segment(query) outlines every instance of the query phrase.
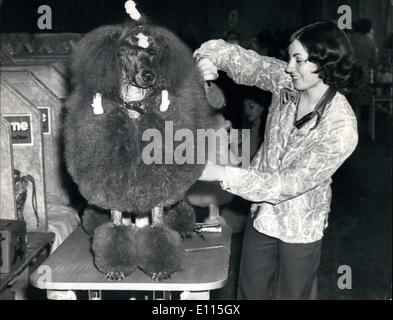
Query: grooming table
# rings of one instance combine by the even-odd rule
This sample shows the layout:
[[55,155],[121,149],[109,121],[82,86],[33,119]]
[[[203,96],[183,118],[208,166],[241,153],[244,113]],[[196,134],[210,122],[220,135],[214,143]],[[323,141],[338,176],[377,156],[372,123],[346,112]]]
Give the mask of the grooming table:
[[[53,299],[76,299],[75,290],[89,290],[89,298],[96,300],[101,299],[101,291],[106,290],[141,291],[161,291],[165,292],[182,291],[181,299],[194,300],[192,299],[205,300],[209,299],[209,291],[221,288],[226,284],[228,272],[231,236],[230,228],[224,224],[220,233],[212,232],[203,233],[205,240],[196,235],[189,239],[184,239],[185,258],[183,265],[183,270],[175,272],[169,279],[157,282],[138,269],[121,281],[110,281],[106,279],[106,275],[99,272],[93,264],[93,256],[90,250],[90,242],[88,236],[79,226],[60,246],[30,277],[32,285],[38,288],[47,290],[48,298]],[[202,250],[206,247],[211,249]]]

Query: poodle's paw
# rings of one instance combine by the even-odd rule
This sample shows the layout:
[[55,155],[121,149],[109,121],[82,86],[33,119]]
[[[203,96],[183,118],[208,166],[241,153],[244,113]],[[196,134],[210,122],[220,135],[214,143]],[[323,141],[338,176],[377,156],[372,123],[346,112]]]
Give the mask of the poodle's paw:
[[186,238],[190,238],[192,235],[196,220],[194,210],[190,203],[187,200],[183,199],[171,207],[166,209],[166,213],[164,216],[164,221],[167,226],[173,230],[177,231],[183,239]]
[[126,276],[130,274],[136,270],[138,266],[138,256],[135,249],[135,243],[136,229],[131,226],[116,226],[110,222],[99,227],[95,230],[92,245],[92,251],[94,255],[94,264],[100,272],[107,275],[112,273],[114,278],[118,277],[118,274],[122,274]]
[[170,274],[167,272],[158,272],[156,273],[152,273],[151,275],[151,279],[154,281],[159,281],[163,280],[168,279],[170,278]]
[[136,239],[136,246],[139,259],[139,268],[148,275],[155,281],[166,279],[172,274],[181,269],[184,256],[183,248],[181,239],[178,233],[161,225],[156,225],[154,226],[147,226],[139,230]]
[[109,212],[108,210],[104,210],[93,206],[88,206],[84,211],[83,215],[82,216],[82,226],[85,232],[90,235],[93,235],[95,229],[108,222],[110,222],[110,217]]
[[106,275],[106,279],[110,281],[121,281],[125,279],[125,276],[123,272],[108,272]]
[[193,232],[179,232],[180,237],[184,240],[185,239],[187,239],[192,238],[193,234]]

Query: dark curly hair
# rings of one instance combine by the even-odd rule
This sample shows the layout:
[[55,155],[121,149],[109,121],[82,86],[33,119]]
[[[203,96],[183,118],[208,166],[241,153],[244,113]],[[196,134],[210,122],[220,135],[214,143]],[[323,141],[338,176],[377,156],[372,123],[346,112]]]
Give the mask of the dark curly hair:
[[362,76],[362,71],[360,66],[356,64],[351,43],[344,31],[340,30],[335,22],[326,21],[322,21],[304,27],[292,34],[290,41],[299,40],[309,55],[308,60],[318,66],[316,71],[323,82],[338,91],[345,93],[356,87]]

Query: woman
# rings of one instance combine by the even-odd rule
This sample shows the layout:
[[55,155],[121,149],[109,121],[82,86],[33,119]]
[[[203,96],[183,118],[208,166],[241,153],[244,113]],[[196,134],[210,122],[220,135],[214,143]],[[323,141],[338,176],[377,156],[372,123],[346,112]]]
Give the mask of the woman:
[[351,45],[345,34],[333,22],[319,22],[300,29],[292,35],[288,49],[289,57],[288,63],[272,58],[260,56],[254,52],[219,40],[212,40],[205,43],[195,52],[199,68],[205,80],[215,80],[218,70],[224,71],[237,83],[261,88],[272,93],[272,100],[267,118],[264,141],[254,158],[249,168],[237,168],[208,164],[200,179],[210,181],[220,181],[223,189],[253,202],[245,230],[239,276],[238,299],[309,299],[315,290],[317,272],[319,265],[322,239],[331,203],[331,177],[354,150],[358,141],[356,118],[343,93],[359,75],[358,68],[354,68]]

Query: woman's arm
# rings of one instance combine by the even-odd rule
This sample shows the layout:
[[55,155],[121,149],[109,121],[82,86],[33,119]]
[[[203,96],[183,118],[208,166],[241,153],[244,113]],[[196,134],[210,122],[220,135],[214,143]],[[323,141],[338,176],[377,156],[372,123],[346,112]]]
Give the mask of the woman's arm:
[[281,88],[286,87],[292,88],[292,82],[290,77],[285,71],[286,63],[280,60],[274,58],[262,56],[251,50],[246,50],[238,45],[230,44],[222,40],[211,40],[204,43],[200,48],[195,51],[194,56],[198,59],[205,58],[209,60],[219,69],[227,73],[236,83],[251,86],[256,86],[266,91],[270,91],[274,93],[278,94]]
[[207,168],[202,177],[206,179],[212,178],[221,181],[223,189],[253,202],[267,202],[275,204],[298,196],[316,187],[323,182],[330,178],[355,149],[358,139],[356,124],[350,121],[342,121],[336,123],[325,132],[321,133],[323,139],[314,143],[309,149],[307,153],[303,155],[282,170],[275,172],[262,172],[255,168],[248,169],[227,167],[216,168]]

